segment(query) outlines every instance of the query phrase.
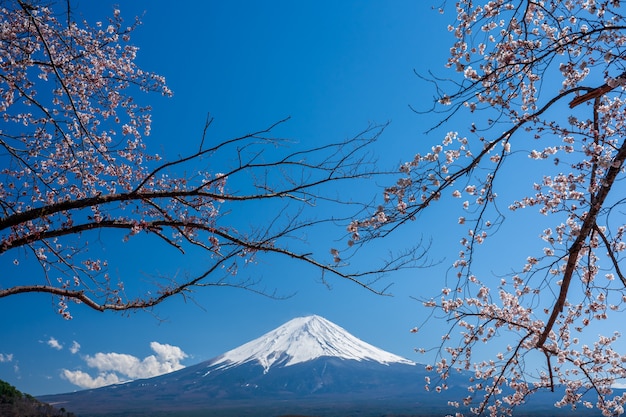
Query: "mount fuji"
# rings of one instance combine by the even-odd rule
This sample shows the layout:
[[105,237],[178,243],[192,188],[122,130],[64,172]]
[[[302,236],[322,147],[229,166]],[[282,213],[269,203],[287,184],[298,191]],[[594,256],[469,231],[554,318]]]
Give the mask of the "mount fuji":
[[321,357],[332,357],[346,360],[365,361],[370,361],[385,365],[392,364],[401,364],[416,365],[413,362],[375,347],[355,337],[339,326],[317,315],[295,318],[274,330],[210,361],[211,366],[218,366],[218,369],[225,369],[251,362],[260,364],[266,373],[274,366],[288,366],[309,361],[315,360]]
[[[465,410],[451,408],[447,403],[467,396],[467,375],[458,375],[447,380],[448,389],[440,393],[425,391],[425,377],[436,377],[421,365],[371,345],[355,337],[339,326],[317,315],[296,318],[253,340],[210,360],[161,376],[72,393],[38,397],[40,400],[71,411],[82,417],[110,416],[227,417],[252,416],[315,416],[322,417],[439,416]],[[553,401],[542,401],[538,404],[554,415]],[[524,415],[545,415],[529,413]]]

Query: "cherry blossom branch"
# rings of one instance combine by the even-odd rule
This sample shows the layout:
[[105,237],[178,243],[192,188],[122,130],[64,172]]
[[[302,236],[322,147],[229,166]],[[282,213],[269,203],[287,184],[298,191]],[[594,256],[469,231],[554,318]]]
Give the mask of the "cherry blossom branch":
[[[409,206],[404,210],[395,214],[390,214],[384,223],[377,226],[385,226],[377,230],[377,236],[384,237],[416,217],[421,212],[428,208],[434,202],[439,200],[445,190],[453,186],[462,178],[470,175],[474,170],[488,154],[492,152],[497,145],[510,140],[515,133],[523,129],[526,124],[532,123],[540,116],[549,110],[565,97],[579,90],[575,88],[561,92],[549,100],[539,109],[516,123],[510,128],[505,131],[492,140],[485,143],[481,151],[466,164],[457,170],[442,177],[438,186],[433,189],[424,197],[420,203],[413,206]],[[496,175],[501,165],[500,161],[492,171],[491,178],[491,182],[495,181]]]
[[[175,166],[184,164],[188,162],[214,152],[224,147],[269,133],[278,126],[287,122],[290,118],[288,117],[272,124],[272,125],[265,129],[239,137],[234,138],[221,142],[215,146],[208,149],[202,149],[207,130],[211,122],[206,122],[201,141],[200,149],[195,153],[177,160],[164,163],[152,171],[135,187],[134,192],[138,192],[151,180],[160,172]],[[253,166],[251,163],[247,163],[232,171],[225,175],[231,175],[237,172]],[[211,183],[210,181],[207,185]]]
[[578,235],[568,251],[567,263],[564,272],[559,294],[543,332],[540,336],[537,343],[537,347],[541,348],[545,343],[559,315],[563,310],[573,275],[577,268],[579,255],[587,239],[596,226],[596,219],[616,179],[622,168],[623,164],[626,159],[626,141],[624,141],[606,174],[598,191],[592,200],[594,204],[589,207],[589,211],[586,214]]
[[[439,300],[430,299],[423,304],[439,311],[458,325],[456,335],[444,328],[436,369],[445,378],[452,366],[473,370],[476,379],[463,403],[468,406],[475,391],[484,391],[481,406],[470,410],[478,414],[505,415],[524,402],[525,397],[543,388],[563,387],[563,396],[555,405],[596,407],[605,415],[623,414],[626,399],[619,395],[609,399],[613,382],[626,376],[621,355],[613,344],[620,335],[600,336],[591,346],[588,341],[594,335],[591,325],[609,318],[610,311],[623,312],[626,282],[619,260],[626,247],[624,221],[609,222],[609,214],[626,201],[613,193],[624,172],[626,120],[624,109],[626,18],[618,3],[575,0],[567,2],[480,2],[460,0],[454,4],[455,21],[448,27],[454,37],[447,66],[459,76],[422,78],[434,85],[439,100],[428,112],[442,115],[430,133],[450,125],[454,131],[442,132],[443,139],[426,154],[418,154],[400,167],[401,179],[384,190],[385,205],[349,226],[352,240],[361,242],[384,235],[413,220],[436,201],[450,202],[459,197],[465,214],[458,218],[458,224],[472,223],[460,240],[462,248],[451,266],[460,281],[442,289]],[[507,206],[511,212],[535,207],[548,221],[539,235],[544,246],[539,255],[530,253],[523,268],[504,275],[499,285],[476,262],[480,244],[502,228],[504,216],[496,205],[498,189],[506,191],[507,198],[516,191],[510,187],[511,178],[503,177],[504,166],[538,176],[528,193],[516,198]],[[512,348],[507,345],[507,353],[481,360],[481,353],[472,351],[477,343],[497,344],[496,335],[506,332],[516,340]],[[535,350],[543,354],[547,370],[527,375],[524,367],[537,364],[523,361],[526,354]],[[598,396],[595,403],[582,398],[589,391]],[[450,124],[461,113],[467,117],[459,123]],[[505,384],[513,393],[505,394],[499,388]],[[609,303],[607,295],[616,293],[618,298]],[[515,157],[527,155],[531,164]],[[525,376],[531,375],[535,382],[530,386]],[[590,102],[586,111],[580,104]],[[491,300],[490,291],[499,295]],[[514,233],[524,233],[525,226]],[[555,300],[544,301],[553,294]]]
[[[328,275],[348,280],[375,293],[387,294],[387,290],[372,287],[385,272],[420,266],[424,256],[418,246],[382,261],[381,266],[358,271],[345,260],[356,256],[357,249],[342,251],[342,262],[333,249],[329,261],[288,245],[289,240],[298,239],[311,228],[349,223],[353,213],[370,209],[371,202],[360,202],[338,194],[336,184],[362,184],[363,180],[390,174],[377,168],[370,148],[387,126],[372,124],[350,139],[277,153],[289,141],[276,137],[272,132],[289,119],[280,120],[263,129],[209,144],[207,135],[212,119],[208,114],[197,149],[189,154],[168,159],[149,152],[145,139],[151,132],[150,107],[139,107],[135,95],[140,92],[158,92],[167,97],[172,95],[162,76],[139,69],[135,61],[138,48],[129,42],[140,21],[125,25],[119,10],[91,27],[86,21],[74,22],[67,3],[67,22],[59,22],[57,5],[33,4],[20,0],[0,8],[0,17],[5,29],[0,35],[0,62],[4,63],[0,77],[0,109],[5,117],[0,142],[9,163],[0,172],[0,254],[13,257],[14,272],[4,278],[0,298],[20,293],[43,292],[59,298],[60,314],[69,319],[68,302],[74,300],[101,311],[150,308],[176,294],[187,297],[192,288],[204,286],[231,286],[256,291],[255,282],[235,278],[240,266],[252,265],[264,253],[291,259],[320,271],[324,282]],[[116,230],[123,232],[125,241],[141,233],[184,254],[191,248],[209,254],[202,274],[181,278],[161,276],[158,281],[169,280],[156,297],[146,294],[128,297],[138,286],[120,283],[112,287],[109,272],[114,263],[94,247],[92,237],[106,247],[105,237],[114,235]],[[277,217],[250,220],[254,224],[241,226],[241,219],[228,214],[249,202],[270,203]],[[41,270],[25,286],[19,271],[34,260]],[[322,219],[309,219],[318,204],[328,210]]]

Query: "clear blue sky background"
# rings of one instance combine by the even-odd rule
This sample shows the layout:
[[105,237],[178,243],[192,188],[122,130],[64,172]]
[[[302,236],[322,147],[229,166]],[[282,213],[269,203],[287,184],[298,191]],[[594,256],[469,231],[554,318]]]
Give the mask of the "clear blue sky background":
[[[74,12],[93,22],[111,15],[115,3],[128,21],[142,14],[143,25],[135,32],[132,42],[140,47],[138,62],[142,68],[164,75],[175,96],[169,100],[156,95],[140,97],[154,106],[152,135],[146,141],[161,154],[175,156],[197,148],[207,111],[216,119],[210,131],[211,140],[222,140],[262,128],[289,115],[293,118],[276,133],[297,140],[303,148],[350,138],[373,122],[391,122],[376,148],[381,168],[394,167],[441,140],[443,131],[423,135],[435,119],[414,114],[408,107],[428,108],[436,92],[412,73],[432,70],[441,74],[452,38],[445,27],[455,19],[452,14],[441,15],[425,1],[210,1],[175,2],[153,1],[81,1],[74,2]],[[173,298],[153,311],[127,314],[98,313],[81,306],[72,306],[73,321],[65,321],[55,313],[55,301],[44,295],[20,295],[0,300],[3,321],[0,345],[0,378],[35,396],[79,389],[61,376],[63,370],[81,370],[96,378],[99,372],[85,361],[99,352],[129,354],[141,360],[153,354],[150,342],[179,346],[188,356],[180,363],[188,365],[207,360],[264,333],[297,316],[318,313],[371,344],[416,361],[428,360],[412,350],[441,335],[444,322],[431,322],[421,333],[413,334],[408,330],[422,324],[428,312],[410,297],[429,297],[445,286],[446,272],[459,249],[458,242],[463,230],[456,223],[459,208],[442,206],[385,241],[384,249],[400,250],[421,238],[434,239],[431,257],[444,263],[430,269],[406,271],[386,277],[394,297],[380,297],[350,283],[331,280],[332,290],[320,283],[318,270],[273,259],[247,271],[254,277],[261,277],[265,286],[294,296],[281,302],[237,289],[208,289],[198,292],[193,303]],[[153,245],[127,251],[119,240],[105,242],[113,269],[117,266],[126,282],[156,272],[176,273],[202,266],[202,257],[169,258],[170,252]],[[521,266],[526,256],[522,237],[507,245],[505,235],[483,251],[484,272],[509,272],[508,266]],[[11,270],[11,259],[0,258],[0,270]],[[371,197],[378,191],[374,185],[362,193]],[[332,242],[314,250],[326,254]]]

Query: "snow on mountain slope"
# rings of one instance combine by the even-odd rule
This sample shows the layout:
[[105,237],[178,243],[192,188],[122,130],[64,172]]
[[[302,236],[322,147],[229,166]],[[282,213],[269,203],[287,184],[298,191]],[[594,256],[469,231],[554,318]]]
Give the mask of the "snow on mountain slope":
[[231,350],[211,361],[211,367],[228,368],[242,364],[255,361],[261,364],[266,372],[274,365],[288,366],[326,356],[359,361],[373,361],[383,364],[399,363],[411,365],[416,365],[411,361],[373,346],[355,337],[339,326],[317,315],[293,319],[272,331],[235,349]]

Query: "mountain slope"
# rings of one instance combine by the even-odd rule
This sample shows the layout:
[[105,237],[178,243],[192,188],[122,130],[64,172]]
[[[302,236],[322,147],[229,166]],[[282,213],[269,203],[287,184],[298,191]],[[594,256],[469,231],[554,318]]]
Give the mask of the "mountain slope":
[[[332,357],[320,357],[313,360],[299,363],[289,366],[274,366],[267,373],[261,364],[250,362],[227,368],[212,366],[207,362],[196,365],[163,376],[90,390],[41,398],[73,410],[82,417],[101,416],[173,416],[177,413],[187,416],[194,412],[205,413],[197,415],[226,416],[274,416],[284,414],[306,414],[321,417],[342,416],[379,416],[392,411],[406,414],[424,407],[431,411],[437,407],[441,412],[432,415],[445,415],[444,408],[449,411],[446,400],[454,398],[452,392],[436,396],[423,391],[425,371],[423,366],[403,364],[382,364],[377,362],[349,360]],[[422,393],[426,394],[428,398],[422,398]]]

